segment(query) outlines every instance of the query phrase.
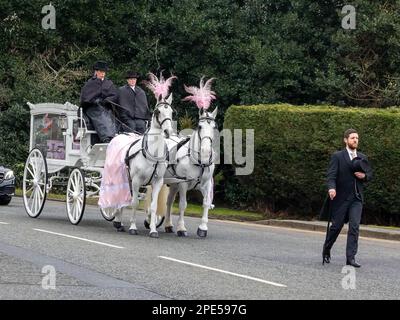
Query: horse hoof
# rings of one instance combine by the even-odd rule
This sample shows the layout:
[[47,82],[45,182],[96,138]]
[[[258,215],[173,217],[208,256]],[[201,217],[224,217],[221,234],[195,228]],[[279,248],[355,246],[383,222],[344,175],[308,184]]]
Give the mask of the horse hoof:
[[114,221],[113,223],[113,227],[117,229],[121,228],[122,224],[121,222],[116,222]]
[[168,233],[174,233],[173,228],[172,226],[168,226],[170,227],[165,227],[165,232]]
[[148,235],[152,238],[159,238],[158,232],[152,232]]
[[130,229],[129,232],[130,235],[138,235],[138,231],[135,229]]
[[144,220],[144,225],[146,229],[150,229],[150,225],[148,221],[146,220]]
[[178,231],[177,234],[178,237],[187,237],[187,231]]
[[125,230],[124,226],[122,226],[121,222],[113,222],[114,229],[115,227],[117,230],[117,232],[125,232]]
[[207,230],[202,230],[199,228],[198,227],[197,234],[198,236],[202,238],[205,238],[207,235]]

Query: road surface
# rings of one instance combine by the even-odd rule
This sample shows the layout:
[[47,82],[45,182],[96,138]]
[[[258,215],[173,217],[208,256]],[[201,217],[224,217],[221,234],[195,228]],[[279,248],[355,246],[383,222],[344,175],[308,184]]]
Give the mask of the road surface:
[[[40,217],[36,219],[29,218],[25,212],[21,198],[14,198],[9,206],[0,206],[0,299],[167,299],[329,299],[400,299],[400,242],[360,238],[358,260],[363,267],[355,271],[343,270],[345,259],[345,236],[341,236],[333,250],[331,264],[323,266],[321,262],[321,250],[325,234],[320,233],[234,222],[210,220],[208,237],[204,239],[197,238],[196,231],[201,219],[195,218],[185,218],[189,234],[188,238],[179,238],[174,234],[165,234],[161,228],[159,239],[151,239],[143,225],[144,214],[139,214],[138,225],[140,234],[136,236],[115,232],[111,223],[104,220],[96,206],[87,206],[84,216],[79,226],[70,225],[66,215],[65,203],[47,201]],[[125,225],[129,219],[125,216]]]

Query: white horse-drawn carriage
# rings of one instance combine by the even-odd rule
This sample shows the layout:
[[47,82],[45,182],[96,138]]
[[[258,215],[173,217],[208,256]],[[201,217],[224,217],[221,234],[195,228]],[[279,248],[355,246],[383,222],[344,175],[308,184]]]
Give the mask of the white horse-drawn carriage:
[[[180,201],[179,205],[180,217],[178,221],[177,232],[179,236],[187,236],[183,218],[186,207],[186,192],[195,187],[203,193],[204,200],[203,205],[204,209],[202,222],[197,232],[200,237],[205,237],[207,233],[208,210],[212,206],[210,196],[212,189],[212,177],[214,169],[212,144],[217,110],[209,114],[205,108],[201,108],[199,125],[190,138],[181,143],[174,144],[180,148],[174,154],[175,160],[169,157],[166,139],[173,135],[172,122],[172,95],[167,95],[172,78],[160,81],[154,76],[149,86],[157,98],[157,102],[149,128],[145,134],[132,143],[126,154],[125,160],[126,168],[125,173],[129,178],[132,211],[129,234],[137,234],[136,221],[136,211],[139,200],[145,195],[139,192],[140,188],[151,185],[151,203],[147,209],[148,217],[144,224],[150,229],[150,237],[158,237],[157,229],[165,219],[157,211],[158,196],[164,182],[172,186],[166,205],[166,232],[173,232],[173,225],[171,219],[171,206],[176,194],[180,193]],[[41,214],[48,193],[53,188],[66,186],[66,204],[68,220],[76,226],[81,220],[85,209],[86,197],[98,197],[107,185],[101,185],[105,166],[108,144],[98,142],[97,131],[91,130],[89,122],[84,116],[82,110],[77,106],[68,102],[64,104],[49,103],[35,104],[28,103],[31,111],[30,140],[30,152],[25,165],[23,177],[23,198],[26,211],[30,217],[35,218]],[[100,209],[102,216],[108,221],[114,221],[114,226],[119,231],[124,231],[122,224],[122,207],[111,206]],[[212,96],[209,89],[209,84],[206,84],[208,96],[208,107]]]
[[[70,222],[75,225],[80,223],[85,209],[86,197],[98,197],[107,148],[107,144],[99,143],[96,131],[92,130],[87,120],[82,115],[82,110],[75,105],[68,102],[64,104],[48,103],[36,104],[28,103],[31,115],[30,138],[30,152],[25,165],[23,177],[23,198],[26,211],[30,217],[35,218],[41,214],[47,195],[51,189],[62,186],[67,187],[66,198],[67,214]],[[110,222],[113,218],[113,211],[101,210],[103,217]]]

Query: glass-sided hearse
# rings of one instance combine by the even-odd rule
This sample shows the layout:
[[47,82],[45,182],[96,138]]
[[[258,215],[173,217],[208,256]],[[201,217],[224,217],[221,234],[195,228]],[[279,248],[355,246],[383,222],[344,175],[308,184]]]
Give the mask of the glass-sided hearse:
[[[31,119],[30,124],[30,152],[25,164],[23,180],[23,196],[25,209],[30,217],[35,218],[39,216],[46,200],[46,195],[55,185],[67,186],[66,199],[68,217],[71,223],[76,225],[81,221],[85,208],[86,196],[98,197],[102,173],[106,156],[107,144],[99,143],[97,133],[90,126],[88,119],[84,117],[81,108],[66,101],[66,104],[48,103],[33,104],[29,103]],[[101,209],[102,216],[109,221],[113,220],[114,212],[109,212]]]

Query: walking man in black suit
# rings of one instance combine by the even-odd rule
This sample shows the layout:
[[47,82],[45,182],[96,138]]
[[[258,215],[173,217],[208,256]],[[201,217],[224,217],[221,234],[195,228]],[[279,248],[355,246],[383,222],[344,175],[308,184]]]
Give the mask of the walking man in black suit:
[[359,139],[357,131],[353,129],[347,129],[344,134],[344,140],[346,148],[333,154],[330,161],[327,176],[328,194],[329,192],[332,225],[328,231],[325,243],[323,249],[323,263],[330,263],[330,251],[340,233],[345,222],[348,220],[349,224],[346,251],[346,264],[357,268],[361,266],[355,260],[358,247],[359,227],[364,199],[364,182],[369,181],[372,177],[372,171],[367,162],[367,157],[363,154],[357,151]]

